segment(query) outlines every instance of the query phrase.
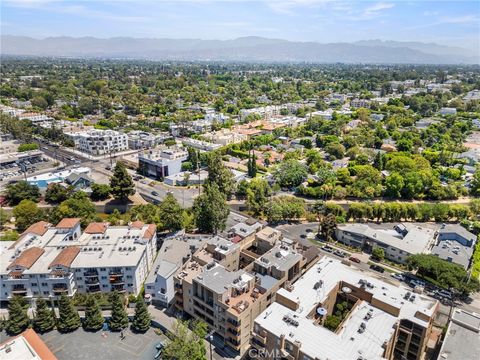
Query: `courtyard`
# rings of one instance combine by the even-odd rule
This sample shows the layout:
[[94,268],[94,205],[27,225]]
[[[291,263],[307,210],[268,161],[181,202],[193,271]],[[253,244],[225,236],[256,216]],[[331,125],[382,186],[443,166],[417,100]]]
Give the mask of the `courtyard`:
[[42,339],[59,360],[91,360],[97,358],[108,360],[130,360],[134,359],[145,360],[152,360],[157,353],[156,346],[158,343],[163,342],[167,339],[165,335],[157,335],[151,327],[145,334],[136,334],[129,330],[124,331],[125,337],[122,341],[120,337],[120,333],[107,331],[89,332],[79,329],[71,333],[63,334],[53,331],[40,335]]

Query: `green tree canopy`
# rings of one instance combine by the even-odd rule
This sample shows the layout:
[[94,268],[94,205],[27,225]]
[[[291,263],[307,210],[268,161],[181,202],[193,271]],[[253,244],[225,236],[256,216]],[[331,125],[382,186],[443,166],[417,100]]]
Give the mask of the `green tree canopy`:
[[90,196],[91,200],[94,201],[102,201],[108,199],[110,196],[111,190],[110,185],[106,184],[101,184],[94,183],[91,187],[92,192]]
[[6,189],[6,198],[9,204],[13,206],[17,205],[20,201],[25,200],[30,200],[35,202],[39,202],[38,201],[40,197],[40,192],[38,186],[34,185],[30,185],[27,181],[20,181],[13,184],[8,185]]
[[160,204],[158,207],[159,215],[162,225],[162,229],[173,231],[181,230],[184,226],[184,211],[172,193],[168,193],[164,200]]
[[45,195],[45,201],[46,201],[51,204],[58,204],[66,200],[69,196],[71,192],[71,189],[69,189],[57,183],[52,183],[48,185]]
[[113,172],[113,175],[110,179],[110,183],[111,193],[115,199],[120,200],[124,202],[128,201],[128,197],[135,194],[135,190],[134,183],[131,177],[128,173],[125,166],[122,162],[117,162]]
[[13,215],[15,218],[15,223],[18,231],[22,232],[28,228],[32,224],[44,219],[44,214],[43,210],[38,207],[37,203],[27,199],[28,200],[22,200],[18,205],[13,208]]
[[207,334],[208,328],[206,323],[197,321],[192,324],[193,331],[190,331],[187,323],[177,320],[173,332],[170,336],[170,340],[166,346],[162,354],[162,358],[169,360],[207,360],[204,339]]
[[35,317],[33,321],[33,326],[36,331],[40,333],[51,331],[55,326],[56,322],[56,318],[53,310],[49,308],[47,302],[43,298],[39,298],[36,303],[36,312]]
[[60,298],[58,307],[59,309],[59,316],[58,320],[57,329],[61,332],[70,332],[75,330],[79,328],[81,324],[80,317],[76,309],[72,303],[70,298],[63,294]]
[[306,167],[298,161],[294,160],[288,160],[281,163],[279,167],[274,174],[276,179],[281,187],[291,188],[299,186],[307,177],[308,173]]
[[124,299],[123,295],[120,295],[117,291],[111,292],[110,301],[112,307],[111,316],[109,322],[109,326],[112,331],[119,331],[128,327],[128,322],[129,322],[127,313],[125,309],[124,303]]
[[135,313],[132,323],[132,330],[139,332],[145,332],[149,329],[151,324],[151,320],[150,315],[143,299],[143,298],[139,297],[136,302]]
[[82,324],[83,328],[88,331],[96,331],[101,329],[105,321],[103,316],[99,305],[94,296],[88,294],[85,306],[85,316],[84,320]]
[[229,212],[229,208],[226,201],[226,197],[219,189],[216,183],[205,184],[203,193],[195,199],[193,209],[195,216],[195,221],[200,231],[216,234],[220,230],[225,229],[227,219]]
[[225,195],[228,200],[235,191],[235,185],[232,172],[223,164],[222,158],[220,152],[213,152],[208,155],[207,161],[208,171],[208,177],[205,184],[216,184],[219,189],[221,193]]
[[23,298],[19,296],[15,296],[8,302],[8,311],[9,317],[6,324],[6,330],[9,335],[16,335],[22,332],[27,329],[30,324],[30,320],[27,313],[28,306]]

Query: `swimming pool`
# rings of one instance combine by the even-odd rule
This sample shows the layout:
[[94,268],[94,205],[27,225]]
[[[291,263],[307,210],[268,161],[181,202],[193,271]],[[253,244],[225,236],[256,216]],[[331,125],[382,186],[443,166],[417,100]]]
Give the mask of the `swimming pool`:
[[40,188],[47,188],[50,183],[58,183],[63,181],[63,178],[57,177],[58,178],[53,178],[46,180],[47,179],[35,180],[28,180],[28,182],[29,184],[38,186]]

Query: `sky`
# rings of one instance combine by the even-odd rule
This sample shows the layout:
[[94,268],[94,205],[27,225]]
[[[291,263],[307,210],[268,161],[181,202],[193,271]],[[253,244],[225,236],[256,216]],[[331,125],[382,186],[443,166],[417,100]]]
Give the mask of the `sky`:
[[180,0],[174,1],[152,0],[119,0],[113,1],[91,0],[78,1],[70,0],[1,0],[1,34],[32,36],[36,38],[55,36],[72,36],[76,37],[91,36],[102,38],[116,37],[183,38],[217,39],[224,40],[247,36],[258,36],[296,41],[312,41],[324,43],[337,42],[352,42],[371,39],[432,42],[468,48],[478,48],[480,41],[480,1],[453,1],[431,0],[414,1],[402,0],[388,1],[294,0]]

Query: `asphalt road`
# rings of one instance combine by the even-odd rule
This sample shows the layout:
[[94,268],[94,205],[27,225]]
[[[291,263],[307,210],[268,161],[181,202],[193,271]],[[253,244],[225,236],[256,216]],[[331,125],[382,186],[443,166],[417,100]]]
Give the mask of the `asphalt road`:
[[72,153],[66,150],[61,147],[56,147],[47,143],[37,141],[40,147],[40,150],[44,152],[48,156],[64,163],[68,166],[74,165],[78,165],[82,164],[93,161],[89,159],[76,154],[72,154]]

